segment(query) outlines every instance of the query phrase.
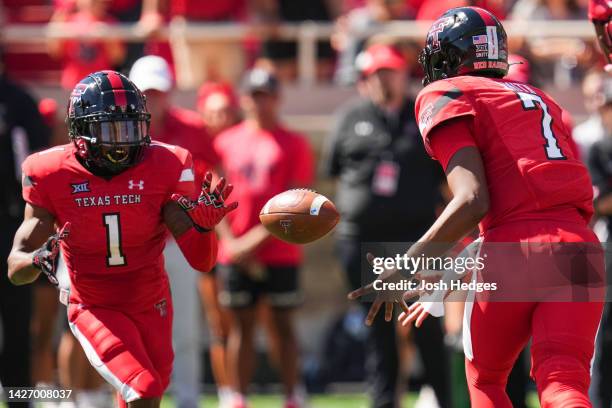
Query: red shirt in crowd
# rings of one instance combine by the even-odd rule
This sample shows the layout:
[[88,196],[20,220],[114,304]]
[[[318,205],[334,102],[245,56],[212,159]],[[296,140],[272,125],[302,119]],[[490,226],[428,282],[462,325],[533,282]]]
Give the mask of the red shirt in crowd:
[[75,35],[74,39],[64,41],[62,47],[62,53],[61,57],[64,63],[64,67],[61,78],[61,85],[66,89],[72,89],[79,81],[90,73],[106,69],[112,69],[112,62],[107,52],[105,42],[96,40],[79,39],[79,34],[85,34],[90,30],[92,25],[102,22],[108,24],[112,24],[116,21],[109,16],[100,21],[96,16],[89,13],[78,12],[71,15],[67,18],[67,23],[72,23],[71,30]]
[[[108,12],[111,14],[120,13],[137,7],[140,0],[108,0]],[[54,5],[55,11],[66,12],[74,12],[76,7],[77,0],[55,0]]]
[[487,0],[480,0],[475,3],[465,0],[425,0],[421,2],[416,15],[416,20],[421,20],[425,21],[430,20],[436,20],[447,11],[450,9],[458,7],[473,6],[481,7],[493,13],[498,19],[505,19],[505,12],[502,6],[500,7],[497,1]]
[[[291,188],[310,186],[313,180],[313,157],[308,141],[304,136],[280,126],[273,130],[258,129],[246,122],[242,122],[217,136],[214,140],[214,147],[221,160],[221,166],[227,178],[234,186],[231,198],[239,202],[239,207],[227,216],[232,233],[239,237],[260,223],[259,214],[266,202],[275,195]],[[298,265],[302,257],[301,247],[271,237],[257,251],[255,255],[257,261],[267,265]],[[218,258],[219,263],[231,263],[223,241],[221,241]]]
[[173,0],[169,2],[169,11],[170,17],[182,16],[189,20],[204,21],[226,21],[239,20],[243,18],[246,10],[246,4],[245,0],[225,0],[221,1],[217,0]]
[[195,112],[189,110],[173,107],[169,109],[163,123],[163,128],[159,130],[152,128],[151,135],[154,140],[183,147],[191,153],[194,165],[195,179],[196,186],[201,185],[202,178],[205,172],[214,168],[218,164],[219,159],[212,145],[212,139],[207,132],[199,115]]

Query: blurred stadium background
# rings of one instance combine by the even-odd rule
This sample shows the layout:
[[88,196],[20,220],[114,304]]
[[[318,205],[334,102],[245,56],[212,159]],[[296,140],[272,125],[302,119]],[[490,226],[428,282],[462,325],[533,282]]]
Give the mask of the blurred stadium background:
[[[137,0],[3,0],[0,37],[6,74],[13,79],[26,84],[33,94],[45,103],[54,119],[53,144],[66,143],[67,137],[63,117],[69,86],[60,85],[67,77],[66,71],[87,60],[87,46],[108,42],[128,47],[107,68],[115,68],[127,73],[134,60],[144,54],[157,54],[169,59],[176,71],[187,70],[185,77],[178,80],[172,101],[183,108],[196,109],[197,89],[204,79],[222,79],[237,83],[241,73],[221,72],[190,76],[182,54],[209,42],[217,43],[216,58],[220,60],[231,54],[241,71],[253,66],[274,66],[283,83],[282,119],[291,127],[307,135],[317,158],[332,126],[337,108],[357,94],[351,69],[356,55],[366,41],[374,37],[399,43],[409,63],[410,86],[415,95],[421,86],[416,57],[431,19],[452,6],[475,5],[487,8],[503,19],[509,35],[511,51],[523,55],[531,62],[532,82],[550,93],[573,117],[575,125],[587,118],[581,89],[584,76],[600,63],[593,28],[586,16],[587,0],[235,0],[173,0],[161,10],[161,21],[151,22],[142,3]],[[306,247],[306,260],[301,277],[306,302],[295,315],[304,376],[314,376],[324,357],[331,330],[352,306],[345,299],[347,284],[334,256],[333,235]],[[358,381],[336,382],[321,389],[312,377],[314,390],[324,393],[311,401],[314,407],[365,407],[364,385]],[[266,347],[265,335],[261,334],[257,342],[262,358],[254,382],[254,393],[273,394],[279,390],[277,377],[263,355]],[[406,372],[411,391],[404,406],[414,406],[422,371],[413,347],[406,341]],[[66,22],[77,7],[104,7],[108,16],[84,29]],[[210,338],[202,318],[201,350],[204,369],[203,388],[205,394],[212,395],[214,390],[206,353]],[[334,197],[334,183],[318,176],[314,188],[330,197]],[[282,400],[264,396],[253,400],[253,407],[279,406]],[[533,394],[529,399],[532,406],[538,406]],[[167,399],[162,406],[172,406],[172,399]],[[204,404],[214,404],[208,398]]]

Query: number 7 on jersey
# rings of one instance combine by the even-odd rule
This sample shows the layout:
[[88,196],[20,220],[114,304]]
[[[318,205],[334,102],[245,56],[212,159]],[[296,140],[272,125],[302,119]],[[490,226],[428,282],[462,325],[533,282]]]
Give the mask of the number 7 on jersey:
[[548,111],[548,107],[541,97],[535,94],[524,92],[516,92],[520,99],[524,109],[529,110],[537,109],[536,103],[540,107],[543,113],[541,127],[542,135],[547,143],[544,146],[547,158],[551,160],[562,160],[566,159],[558,145],[558,141],[552,130],[552,117]]

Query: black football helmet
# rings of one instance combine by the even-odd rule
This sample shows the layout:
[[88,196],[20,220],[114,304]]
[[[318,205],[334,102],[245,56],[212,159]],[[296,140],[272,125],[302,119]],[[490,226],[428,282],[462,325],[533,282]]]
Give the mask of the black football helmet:
[[425,76],[423,80],[424,85],[445,78],[469,74],[504,78],[508,70],[508,58],[507,35],[500,21],[491,13],[481,8],[475,7],[459,7],[447,11],[430,27],[426,39],[426,44],[419,57],[419,61],[424,70]]
[[67,120],[70,138],[76,146],[79,158],[92,172],[110,176],[118,174],[140,161],[145,149],[150,143],[149,131],[150,115],[147,111],[144,95],[126,76],[114,71],[99,71],[89,75],[79,82],[72,91],[68,107]]

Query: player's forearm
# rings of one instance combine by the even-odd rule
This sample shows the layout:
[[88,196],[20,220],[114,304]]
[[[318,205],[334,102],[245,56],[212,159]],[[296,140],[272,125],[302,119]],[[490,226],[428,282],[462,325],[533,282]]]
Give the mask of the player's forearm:
[[266,241],[270,238],[271,234],[263,225],[259,224],[248,231],[243,236],[239,237],[245,241],[245,245],[250,251],[254,251]]
[[440,256],[454,246],[456,242],[461,239],[476,228],[481,219],[485,216],[488,210],[488,198],[470,194],[463,194],[452,199],[435,222],[416,244],[411,247],[408,252],[408,256],[419,256],[424,253],[427,256]]
[[229,223],[226,219],[223,219],[216,227],[215,229],[221,240],[228,240],[235,239],[235,237],[231,230]]
[[8,261],[8,276],[10,281],[15,285],[22,285],[31,283],[37,279],[41,271],[33,265],[33,253],[30,253],[18,250],[14,250],[9,254]]
[[174,202],[169,202],[164,206],[163,210],[163,214],[164,222],[169,230],[172,234],[175,239],[185,233],[189,230],[194,226],[193,222],[189,216]]

